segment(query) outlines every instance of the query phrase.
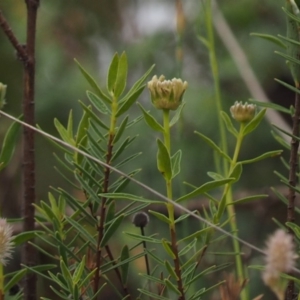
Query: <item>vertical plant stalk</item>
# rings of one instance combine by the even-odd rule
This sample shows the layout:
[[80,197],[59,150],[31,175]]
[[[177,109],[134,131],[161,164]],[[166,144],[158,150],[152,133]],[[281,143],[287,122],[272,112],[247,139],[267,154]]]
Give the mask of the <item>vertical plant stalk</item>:
[[[174,206],[171,202],[166,204],[168,212],[168,216],[170,221],[169,229],[170,227],[171,244],[172,250],[175,256],[174,261],[174,269],[177,276],[177,288],[181,294],[178,300],[185,300],[184,288],[181,276],[181,270],[178,251],[177,242],[175,223],[174,216]],[[163,114],[164,136],[164,143],[170,155],[171,155],[170,129],[169,122],[169,115],[170,111],[166,109],[163,109]],[[172,179],[168,180],[168,178],[166,181],[167,197],[172,200]]]
[[[218,66],[216,54],[215,49],[214,32],[212,18],[212,5],[211,0],[209,0],[206,5],[207,5],[205,16],[205,20],[206,24],[209,54],[210,61],[214,83],[216,103],[218,115],[219,131],[220,131],[221,149],[226,153],[228,153],[228,149],[226,131],[224,124],[221,117],[222,105],[220,87]],[[238,236],[237,229],[237,225],[235,215],[235,209],[233,205],[228,205],[227,210],[230,220],[230,224],[233,235]],[[240,254],[236,254],[236,265],[237,277],[242,280],[246,279],[245,278]],[[231,185],[226,185],[225,189],[227,189],[226,194],[226,203],[232,202],[232,196]],[[223,158],[223,174],[229,174],[229,167],[227,161]],[[236,253],[240,253],[240,249],[239,242],[235,239],[233,239],[233,248]],[[248,297],[244,289],[241,294],[241,300],[247,300]],[[230,168],[233,168],[232,163]],[[236,148],[234,158],[236,154]]]
[[[295,223],[295,201],[296,193],[293,187],[297,186],[297,182],[298,158],[299,140],[294,137],[299,137],[300,113],[300,97],[299,93],[296,93],[295,102],[295,110],[293,118],[293,122],[292,133],[293,136],[291,140],[291,148],[290,157],[289,186],[290,184],[288,196],[287,218],[287,222]],[[290,279],[288,286],[286,296],[286,300],[290,300],[294,299],[294,281]],[[289,226],[288,231],[294,237],[294,233]],[[296,88],[300,91],[299,86]]]
[[176,23],[177,27],[176,36],[176,49],[175,49],[177,78],[181,78],[182,73],[183,57],[183,35],[185,28],[185,19],[182,2],[181,0],[176,0]]
[[[205,18],[206,27],[207,33],[208,48],[209,52],[209,56],[211,68],[214,84],[216,108],[217,108],[218,115],[217,115],[219,127],[220,136],[221,148],[225,153],[228,153],[228,149],[226,131],[224,124],[222,120],[220,112],[222,111],[222,104],[220,86],[219,74],[217,58],[215,50],[215,46],[214,31],[212,19],[212,9],[211,0],[209,0],[203,5],[206,5]],[[223,162],[223,166],[222,173],[227,175],[228,169],[228,163],[224,158]]]
[[[0,10],[0,26],[10,41],[17,52],[18,58],[22,61],[24,69],[24,79],[23,102],[22,104],[23,108],[24,122],[30,125],[35,125],[35,108],[34,104],[35,84],[35,50],[37,13],[40,0],[25,0],[27,12],[26,46],[24,48],[18,41]],[[23,190],[23,215],[24,219],[23,228],[24,231],[32,231],[35,229],[34,224],[34,206],[32,205],[35,201],[35,162],[34,133],[35,132],[24,126],[23,133]],[[36,274],[28,272],[25,277],[24,292],[24,300],[36,300]],[[30,267],[34,266],[36,263],[36,251],[34,247],[27,242],[25,242],[22,254],[22,263]]]
[[[102,197],[101,201],[100,214],[100,218],[97,230],[98,230],[97,248],[96,259],[96,266],[97,270],[94,277],[94,293],[98,292],[100,281],[100,273],[101,261],[102,251],[101,242],[103,238],[105,226],[106,209],[107,197]],[[118,107],[117,99],[113,96],[111,107],[112,114],[111,115],[111,121],[110,125],[108,142],[107,147],[106,160],[106,164],[110,166],[113,152],[113,142],[115,134],[116,118],[116,114]],[[110,168],[106,167],[104,172],[103,193],[107,193],[109,188]]]
[[[150,274],[150,266],[148,257],[147,253],[145,253],[145,262],[147,274],[148,275],[150,276],[151,272]],[[144,236],[145,236],[144,226],[142,226],[140,227],[141,231],[141,235]],[[143,243],[142,241],[144,250],[146,252],[147,248],[146,242],[143,239]]]
[[[27,61],[24,62],[24,95],[23,106],[24,122],[34,126],[35,124],[35,108],[34,104],[35,82],[35,50],[36,30],[37,12],[39,4],[39,0],[26,0],[27,12],[27,34],[26,49],[28,57]],[[35,229],[34,222],[34,215],[35,213],[33,204],[35,201],[35,153],[34,132],[24,126],[23,133],[23,192],[24,202],[23,206],[24,224],[24,231],[32,231]],[[25,278],[24,299],[29,300],[36,300],[36,274],[28,272]],[[23,263],[31,267],[36,264],[36,249],[28,242],[26,242],[22,254],[23,258],[22,259]]]

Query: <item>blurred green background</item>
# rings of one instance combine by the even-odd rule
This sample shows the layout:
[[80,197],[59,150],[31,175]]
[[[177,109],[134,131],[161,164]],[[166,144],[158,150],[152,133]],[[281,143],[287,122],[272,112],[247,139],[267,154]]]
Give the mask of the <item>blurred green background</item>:
[[[65,125],[70,109],[72,109],[77,123],[82,113],[77,99],[86,100],[85,92],[89,87],[81,75],[73,59],[76,58],[98,81],[101,86],[105,87],[105,78],[109,63],[114,53],[126,51],[129,63],[128,87],[153,64],[157,65],[153,74],[164,74],[168,79],[177,76],[175,52],[176,46],[176,8],[175,1],[166,0],[136,1],[110,0],[63,1],[41,1],[38,19],[36,53],[36,123],[47,132],[57,135],[52,121],[56,117]],[[219,139],[216,106],[215,107],[213,84],[207,51],[196,35],[205,34],[203,10],[203,1],[190,0],[183,3],[186,25],[183,36],[183,58],[182,79],[188,81],[189,86],[185,96],[186,105],[181,123],[173,131],[173,150],[183,149],[182,173],[176,180],[175,198],[186,190],[183,180],[198,186],[209,180],[206,171],[214,171],[214,160],[211,150],[194,134],[194,130],[202,132],[218,143]],[[293,96],[275,82],[274,77],[290,81],[290,75],[283,59],[274,54],[275,46],[261,39],[249,36],[250,32],[256,32],[285,35],[285,17],[281,9],[284,1],[272,1],[248,0],[240,1],[228,0],[219,3],[222,11],[244,51],[262,86],[272,101],[288,106],[293,102]],[[269,203],[265,201],[253,206],[238,209],[237,215],[241,237],[261,247],[268,231],[275,226],[270,219],[274,216],[283,221],[285,217],[285,208],[275,201]],[[164,192],[164,183],[156,169],[156,150],[155,135],[142,121],[131,131],[130,135],[140,134],[134,145],[133,152],[142,151],[142,155],[132,163],[129,170],[143,167],[137,178],[160,192]],[[8,85],[6,111],[16,116],[21,113],[22,89],[22,64],[17,60],[15,52],[2,32],[0,32],[0,81]],[[236,101],[247,101],[251,96],[240,77],[232,58],[216,34],[216,46],[219,65],[224,110],[229,113],[229,107]],[[270,159],[245,167],[240,183],[233,189],[237,193],[253,193],[269,192],[269,186],[277,186],[281,183],[272,171],[276,170],[287,173],[278,159]],[[57,164],[53,156],[54,149],[50,143],[42,137],[36,136],[36,150],[37,200],[46,199],[50,186],[68,188],[61,176],[52,167]],[[19,217],[21,200],[20,171],[22,163],[21,150],[17,149],[13,162],[0,176],[0,193],[4,216]],[[255,157],[263,152],[282,148],[270,135],[271,126],[265,120],[256,131],[245,139],[240,159]],[[24,1],[18,0],[13,1],[3,0],[0,5],[13,30],[22,43],[25,39],[25,30],[26,18]],[[138,101],[158,117],[151,104],[147,89]],[[8,120],[1,118],[0,137],[4,134],[9,124]],[[253,279],[257,288],[253,294],[262,292],[261,280]],[[131,111],[132,118],[140,113],[139,108],[135,105]],[[229,137],[229,144],[232,151],[234,140]],[[135,192],[135,186],[131,185],[130,191]],[[285,152],[283,156],[287,158],[289,153]],[[248,258],[247,263],[254,263]],[[153,224],[153,230],[158,229]]]

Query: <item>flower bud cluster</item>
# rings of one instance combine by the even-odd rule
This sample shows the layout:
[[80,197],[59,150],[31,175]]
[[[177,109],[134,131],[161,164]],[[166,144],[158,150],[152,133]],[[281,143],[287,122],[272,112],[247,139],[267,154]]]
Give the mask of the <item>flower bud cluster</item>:
[[241,102],[236,101],[234,105],[232,107],[231,105],[230,111],[233,118],[239,122],[243,123],[251,121],[254,117],[256,112],[256,105],[252,104],[248,104],[247,102],[244,104]]
[[176,110],[179,106],[181,104],[184,93],[187,88],[188,84],[185,80],[184,82],[180,79],[174,78],[171,80],[165,80],[165,76],[161,75],[159,78],[155,75],[152,80],[148,82],[148,88],[150,91],[151,96],[151,100],[153,104],[157,109]]

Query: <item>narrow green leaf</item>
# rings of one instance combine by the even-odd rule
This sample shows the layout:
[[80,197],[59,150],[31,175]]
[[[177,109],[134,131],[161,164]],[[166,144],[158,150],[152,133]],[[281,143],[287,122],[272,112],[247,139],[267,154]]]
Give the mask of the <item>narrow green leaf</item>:
[[274,127],[281,132],[282,132],[288,136],[289,136],[294,139],[298,141],[300,141],[300,138],[297,136],[296,136],[289,132],[285,130],[284,130],[277,126],[273,124],[273,128]]
[[292,229],[295,234],[299,240],[300,238],[300,228],[297,224],[290,222],[286,222],[285,225],[291,229]]
[[141,104],[138,103],[138,104],[142,111],[144,116],[144,118],[149,127],[156,131],[164,132],[164,128],[157,122],[155,118],[151,115],[143,108]]
[[282,48],[286,49],[286,45],[278,38],[275,36],[267,34],[255,33],[250,33],[250,36],[254,36],[259,37],[261,38],[272,42],[278,46],[282,47]]
[[103,114],[107,115],[110,111],[104,102],[95,94],[89,91],[86,92],[86,93],[89,100],[98,111]]
[[226,179],[211,181],[212,182],[208,182],[197,188],[193,191],[177,199],[176,202],[181,202],[181,201],[193,198],[201,194],[203,194],[207,192],[212,189],[219,187],[233,181],[235,179],[233,178],[226,178]]
[[68,286],[70,293],[73,289],[72,278],[71,274],[63,260],[60,260],[60,268],[64,277],[64,278],[66,281],[68,285]]
[[112,157],[111,162],[114,162],[117,158],[118,157],[122,154],[125,149],[134,141],[137,136],[131,138],[129,137],[127,137],[122,143],[119,147],[114,153]]
[[209,172],[211,171],[207,172],[207,175],[211,178],[215,180],[221,180],[225,178],[220,174],[213,172]]
[[162,239],[161,241],[162,245],[164,248],[167,254],[173,259],[175,259],[176,258],[174,253],[171,247],[170,242],[166,241],[168,240]]
[[285,81],[278,80],[280,79],[275,78],[275,81],[281,84],[290,90],[298,94],[300,94],[300,90],[293,86],[284,82]]
[[141,235],[128,232],[123,232],[127,235],[131,237],[140,241],[143,241],[151,243],[160,244],[161,244],[161,240],[152,238],[153,237],[145,236]]
[[85,267],[85,263],[86,261],[85,256],[83,256],[81,261],[76,268],[73,274],[72,278],[73,284],[78,284],[82,279],[83,272]]
[[[278,198],[279,199],[286,205],[288,205],[288,199],[273,187],[271,187],[271,189]],[[295,211],[299,214],[300,214],[300,209],[297,207],[295,207]]]
[[261,200],[261,199],[269,197],[269,195],[263,194],[259,195],[250,196],[242,198],[241,198],[237,200],[236,200],[231,203],[226,204],[226,206],[240,204],[242,204],[254,201],[255,200]]
[[[19,130],[21,126],[19,123],[15,122],[10,125],[10,126],[7,131],[4,138],[2,147],[0,155],[0,170],[4,169],[10,161],[13,155],[15,148],[19,131]],[[22,117],[21,115],[18,119],[19,119],[23,118]]]
[[233,182],[234,182],[238,181],[242,173],[242,165],[241,163],[237,163],[231,172],[229,176],[230,178],[234,178]]
[[107,224],[111,221],[112,221],[115,215],[115,202],[113,201],[111,201],[107,207],[107,212],[105,222]]
[[169,218],[162,214],[155,211],[149,210],[148,212],[156,217],[160,220],[170,225],[171,224],[171,220],[170,222]]
[[109,104],[111,103],[111,99],[106,95],[105,95],[95,81],[87,72],[80,64],[75,58],[75,61],[79,68],[81,72],[90,85],[94,90],[99,97],[107,103]]
[[241,161],[240,164],[248,164],[260,161],[261,160],[268,158],[272,158],[280,156],[282,154],[283,150],[277,150],[273,151],[267,152],[255,158],[247,160]]
[[112,221],[112,222],[105,232],[100,244],[101,247],[103,247],[107,244],[109,240],[119,227],[123,221],[124,215],[122,215],[124,214],[120,215]]
[[81,225],[83,224],[79,224],[78,221],[76,221],[69,217],[65,217],[68,222],[79,232],[80,232],[82,238],[86,239],[84,240],[89,240],[91,244],[92,245],[96,246],[96,239]]
[[170,300],[170,298],[167,298],[163,296],[161,296],[155,293],[153,293],[147,290],[138,288],[137,290],[141,293],[146,295],[153,299],[162,300]]
[[126,99],[126,101],[122,102],[122,103],[118,109],[116,115],[116,117],[118,117],[120,116],[128,110],[136,101],[143,91],[145,87],[145,85],[142,86]]
[[284,53],[278,51],[274,51],[274,53],[279,55],[280,56],[284,58],[288,61],[292,63],[291,64],[295,65],[299,65],[300,63],[300,61],[296,58],[294,58],[294,57]]
[[[190,250],[194,250],[197,242],[197,238],[194,238],[194,239],[180,250],[178,254],[179,257],[187,254]],[[180,242],[179,240],[178,244]],[[183,275],[182,276],[183,278]]]
[[120,57],[118,67],[117,76],[115,84],[114,95],[118,98],[123,92],[126,86],[127,76],[128,65],[127,61],[127,57],[125,52],[124,51]]
[[118,53],[115,53],[110,64],[107,77],[107,90],[113,95],[114,93],[117,76],[118,73],[119,57]]
[[225,124],[228,131],[234,135],[236,137],[238,136],[238,132],[237,131],[233,125],[231,120],[229,116],[225,112],[221,111],[221,116],[224,121]]
[[202,298],[201,296],[211,291],[212,290],[214,290],[219,286],[225,283],[226,281],[224,280],[222,281],[221,281],[214,285],[208,288],[203,288],[196,292],[189,300],[203,299]]
[[262,110],[258,112],[252,120],[244,127],[243,132],[244,136],[248,134],[257,128],[257,127],[263,119],[265,115],[266,111],[266,109],[262,109]]
[[210,43],[205,37],[201,36],[197,36],[198,39],[200,39],[198,40],[202,42],[205,47],[209,50],[210,50],[211,46],[210,47]]
[[75,141],[72,136],[69,136],[69,134],[66,128],[61,124],[57,118],[54,119],[54,124],[59,134],[63,141],[64,141],[72,145],[73,146],[75,146]]
[[180,291],[178,289],[170,280],[166,278],[165,280],[164,278],[164,281],[166,285],[170,290],[174,292],[179,296],[181,295]]
[[171,120],[169,124],[169,127],[171,127],[177,123],[182,113],[182,111],[186,103],[186,102],[183,101],[180,105],[175,112],[175,114]]
[[172,173],[170,156],[168,151],[166,147],[160,139],[157,139],[158,150],[157,157],[157,166],[159,171],[163,176],[166,180],[170,180],[172,177]]
[[16,235],[13,236],[13,240],[12,240],[15,246],[21,245],[22,244],[30,240],[34,239],[37,235],[38,234],[42,234],[45,232],[41,231],[35,230],[33,231],[31,231],[21,232]]
[[137,80],[126,95],[121,99],[119,103],[123,103],[126,102],[129,97],[135,92],[139,89],[153,69],[155,65],[152,65],[139,80]]
[[68,120],[67,128],[68,136],[73,137],[73,115],[72,110],[70,110]]
[[180,166],[182,154],[182,152],[180,148],[171,158],[172,172],[172,178],[175,178],[180,172]]
[[83,102],[79,100],[79,103],[90,118],[94,121],[101,127],[107,130],[109,130],[109,127],[101,121],[99,117],[93,112],[91,107],[86,106]]
[[99,193],[98,196],[103,197],[115,199],[126,199],[139,202],[154,203],[162,204],[165,202],[161,200],[156,200],[146,199],[142,197],[131,194],[125,193]]
[[27,273],[27,269],[21,269],[5,284],[4,289],[4,293],[8,292],[13,286],[20,283],[23,278],[26,274]]
[[[129,267],[129,263],[124,263],[126,264],[121,265],[121,276],[123,285],[125,285],[127,284],[128,276]],[[127,245],[124,245],[121,252],[120,259],[122,262],[129,259],[129,249]]]
[[178,277],[175,272],[174,268],[173,268],[168,260],[165,260],[164,263],[165,266],[168,271],[169,275],[177,281],[178,279]]
[[272,130],[271,133],[273,137],[280,145],[289,150],[291,149],[290,146],[290,144],[285,141],[282,136],[279,135]]
[[209,146],[223,157],[230,162],[231,162],[231,158],[216,145],[211,139],[204,135],[196,131],[194,133],[201,137]]
[[179,240],[178,243],[186,242],[187,241],[191,239],[195,239],[195,238],[197,239],[202,236],[206,234],[206,232],[210,230],[210,227],[206,227],[193,233]]
[[280,105],[274,103],[268,102],[264,102],[252,99],[249,99],[250,102],[262,107],[269,108],[285,113],[290,115],[290,109],[288,109]]

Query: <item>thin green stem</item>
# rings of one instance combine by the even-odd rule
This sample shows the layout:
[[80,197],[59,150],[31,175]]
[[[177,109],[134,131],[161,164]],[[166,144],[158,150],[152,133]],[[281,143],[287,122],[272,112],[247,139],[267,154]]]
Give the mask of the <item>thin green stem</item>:
[[[221,148],[224,153],[228,153],[227,137],[226,133],[226,129],[221,117],[222,105],[220,88],[219,73],[215,47],[214,33],[212,19],[212,9],[211,0],[208,0],[206,9],[205,18],[206,25],[207,31],[207,37],[209,52],[210,63],[214,82],[214,86],[216,103],[218,115],[218,120],[220,136],[220,143]],[[233,235],[238,236],[238,230],[235,215],[235,210],[233,205],[227,205],[232,203],[232,195],[231,184],[226,184],[224,191],[223,196],[226,201],[227,206],[227,211],[230,221],[230,225]],[[223,159],[223,172],[220,173],[231,175],[230,174],[236,165],[242,142],[243,138],[243,129],[244,125],[242,122],[241,125],[240,130],[235,149],[232,161],[229,168],[227,160]],[[244,274],[240,250],[239,242],[235,239],[233,239],[233,247],[236,254],[236,267],[237,275],[239,279],[244,279]],[[246,292],[242,290],[241,296],[241,300],[247,300],[248,296]],[[220,215],[218,213],[219,219],[223,214],[223,208]]]
[[[215,99],[218,115],[217,114],[220,137],[221,148],[223,152],[228,153],[228,147],[227,142],[226,129],[221,117],[222,105],[220,86],[219,73],[217,58],[215,48],[215,43],[213,26],[212,19],[212,11],[211,0],[208,0],[206,6],[205,18],[207,33],[207,38],[209,50],[209,56],[212,73],[214,84],[215,95]],[[228,170],[228,163],[224,158],[223,163],[223,174],[227,174]]]
[[[169,229],[170,227],[171,244],[172,250],[174,254],[174,269],[177,276],[177,287],[180,292],[179,300],[185,300],[184,288],[181,276],[181,268],[179,258],[177,243],[176,231],[174,213],[174,206],[171,202],[166,204],[168,212],[168,216],[170,221]],[[170,126],[170,111],[164,108],[163,112],[163,116],[164,138],[164,144],[170,156],[171,156],[171,149]],[[166,179],[166,183],[167,197],[172,200],[172,179]]]
[[[233,204],[232,193],[231,184],[228,184],[225,189],[227,194],[226,195],[227,212],[230,220],[231,231],[234,236],[238,237],[238,231],[236,219],[235,214],[235,208]],[[234,252],[236,253],[235,257],[236,265],[237,278],[241,281],[245,279],[242,261],[239,241],[237,239],[233,239],[233,244]],[[230,165],[230,170],[228,176],[232,172],[235,167],[236,166],[242,143],[244,136],[243,131],[245,124],[241,122],[239,133],[237,139],[234,153],[232,161]],[[248,295],[244,289],[241,293],[241,300],[248,300]]]

